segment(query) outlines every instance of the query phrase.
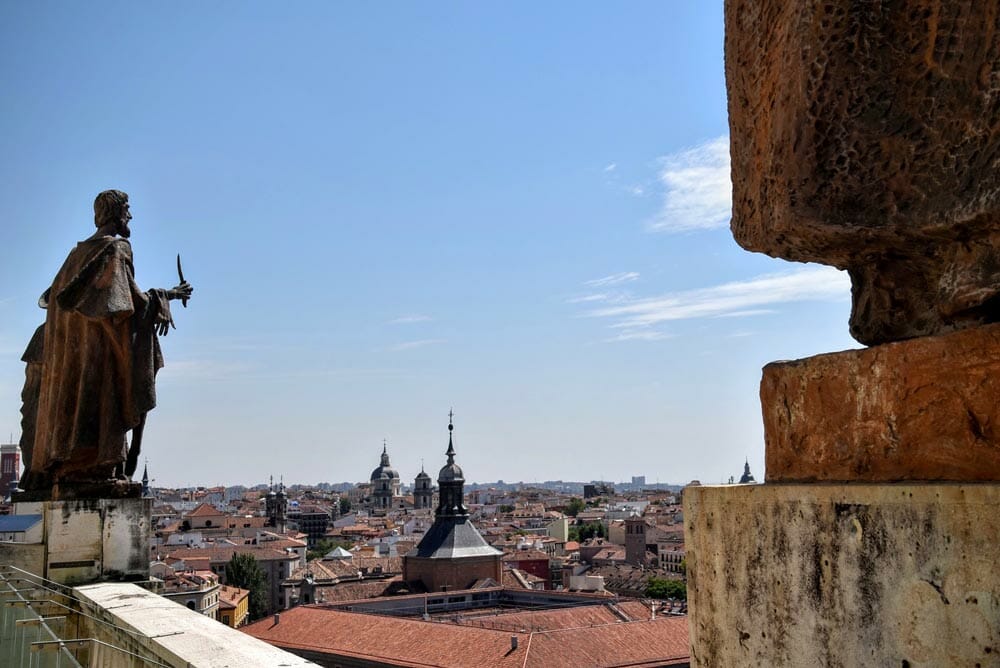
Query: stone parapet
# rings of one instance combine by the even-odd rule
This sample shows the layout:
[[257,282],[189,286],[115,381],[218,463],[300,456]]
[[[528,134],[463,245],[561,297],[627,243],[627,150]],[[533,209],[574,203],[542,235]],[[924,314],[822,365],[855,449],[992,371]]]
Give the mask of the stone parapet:
[[996,665],[1000,652],[1000,569],[995,568],[1000,540],[1000,484],[766,484],[687,488],[684,492],[692,666],[923,666]]
[[764,367],[761,388],[766,450],[766,481],[771,482],[810,481],[1000,481],[1000,323],[932,337],[925,337],[868,348],[820,355],[796,361],[771,363]]

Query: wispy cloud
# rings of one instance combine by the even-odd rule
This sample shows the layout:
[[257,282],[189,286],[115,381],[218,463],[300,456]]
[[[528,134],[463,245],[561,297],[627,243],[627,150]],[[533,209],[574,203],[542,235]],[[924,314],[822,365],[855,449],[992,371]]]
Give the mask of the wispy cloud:
[[718,228],[728,225],[731,217],[732,203],[732,189],[730,175],[729,136],[721,136],[686,150],[662,158],[658,179],[664,191],[664,200],[660,212],[647,226],[652,231],[678,232]]
[[623,272],[596,279],[585,281],[584,284],[589,287],[603,287],[617,285],[630,282],[637,280],[640,276],[638,272]]
[[705,288],[675,292],[651,298],[630,299],[623,303],[592,309],[583,315],[614,320],[611,327],[628,332],[640,332],[667,321],[716,317],[735,317],[762,313],[772,310],[762,307],[798,301],[834,300],[844,298],[849,292],[850,283],[846,273],[830,267],[809,266],[801,269],[759,276],[748,280],[732,282]]
[[617,165],[616,163],[612,162],[605,166],[603,170],[605,172],[612,172],[616,169]]
[[424,340],[419,340],[404,342],[389,347],[389,351],[394,352],[400,352],[437,344],[446,343],[446,339],[422,339]]
[[404,315],[389,321],[389,324],[409,324],[430,321],[431,317],[427,315],[419,314],[410,314],[408,315]]
[[636,330],[625,330],[620,332],[615,336],[604,340],[609,343],[631,341],[655,341],[673,338],[675,335],[656,330],[648,329],[638,329]]
[[600,302],[608,302],[610,297],[608,293],[597,293],[568,299],[566,302],[572,304],[577,303]]
[[722,318],[735,318],[771,314],[776,313],[775,309],[750,309],[744,310],[723,313],[719,314],[713,317]]

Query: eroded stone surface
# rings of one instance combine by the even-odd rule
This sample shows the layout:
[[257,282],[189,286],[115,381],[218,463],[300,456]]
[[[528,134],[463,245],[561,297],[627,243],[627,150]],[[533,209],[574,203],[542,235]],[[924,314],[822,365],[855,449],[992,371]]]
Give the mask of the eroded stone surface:
[[943,332],[1000,319],[1000,169],[1000,36],[997,0],[854,2],[850,0],[726,0],[726,70],[729,105],[734,196],[732,227],[735,238],[745,248],[796,261],[815,261],[850,270],[853,286],[852,335],[863,343],[872,344]]
[[790,362],[777,362],[765,366],[761,386],[766,452],[766,481],[893,481],[916,480],[1000,481],[1000,325],[991,325],[933,337],[926,337],[864,349],[827,354]]
[[780,666],[996,666],[1000,643],[1000,571],[996,567],[996,546],[1000,540],[1000,484],[825,485],[768,484],[686,488],[684,493],[692,667]]

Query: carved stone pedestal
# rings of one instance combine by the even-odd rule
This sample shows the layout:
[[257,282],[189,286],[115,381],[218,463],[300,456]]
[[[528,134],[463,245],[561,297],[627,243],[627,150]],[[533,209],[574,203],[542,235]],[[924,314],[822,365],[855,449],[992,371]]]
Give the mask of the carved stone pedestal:
[[692,666],[988,666],[1000,662],[1000,571],[997,567],[997,547],[1000,543],[1000,484],[906,484],[779,484],[687,487],[684,494]]
[[766,450],[766,481],[771,482],[837,481],[884,482],[907,480],[1000,482],[1000,325],[990,325],[938,336],[925,337],[868,348],[820,355],[796,361],[770,363],[764,368],[761,390]]
[[121,498],[117,499],[88,499],[22,502],[15,503],[15,515],[39,515],[43,526],[41,544],[0,544],[0,563],[10,564],[60,583],[72,585],[111,580],[148,580],[150,520],[152,499],[146,498]]

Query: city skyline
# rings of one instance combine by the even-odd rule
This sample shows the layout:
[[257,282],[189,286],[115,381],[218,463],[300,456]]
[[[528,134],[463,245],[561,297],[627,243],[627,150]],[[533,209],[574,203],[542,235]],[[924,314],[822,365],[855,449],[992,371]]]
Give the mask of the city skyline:
[[92,232],[92,198],[108,187],[131,195],[136,279],[144,289],[173,286],[177,252],[195,292],[187,308],[173,305],[177,329],[161,340],[166,360],[142,447],[159,486],[247,484],[273,474],[304,483],[353,479],[375,467],[384,440],[399,472],[437,471],[447,446],[447,412],[454,407],[456,456],[470,480],[629,480],[633,474],[672,484],[727,481],[747,459],[759,481],[765,476],[758,384],[765,363],[861,346],[848,337],[849,281],[833,268],[784,262],[740,250],[729,233],[728,132],[722,58],[722,6],[647,2],[614,7],[591,3],[361,7],[303,2],[292,11],[263,3],[209,6],[131,7],[112,4],[9,4],[0,8],[0,78],[14,95],[0,114],[7,132],[0,167],[0,240],[9,253],[0,271],[0,429],[18,435],[23,348],[45,314],[34,305],[70,248]]

